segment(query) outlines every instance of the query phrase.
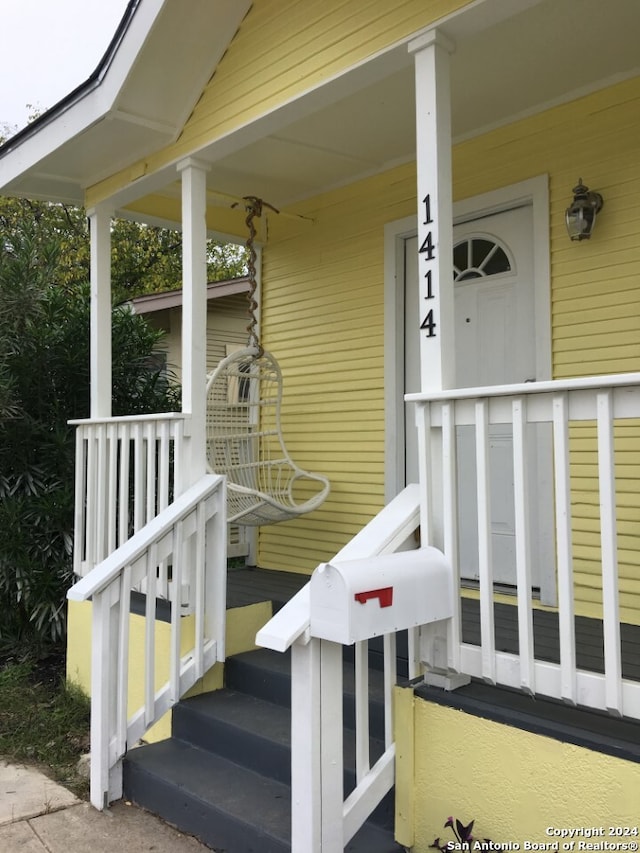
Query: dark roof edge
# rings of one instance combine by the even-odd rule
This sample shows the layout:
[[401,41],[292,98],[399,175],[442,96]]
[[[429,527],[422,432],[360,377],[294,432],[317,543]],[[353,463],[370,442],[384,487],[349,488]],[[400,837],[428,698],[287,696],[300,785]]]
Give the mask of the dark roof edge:
[[5,143],[0,146],[0,157],[5,156],[14,150],[25,141],[56,119],[66,111],[80,101],[101,84],[130,25],[134,15],[142,0],[129,0],[127,6],[114,35],[96,68],[88,78],[63,98],[8,139]]
[[[158,293],[146,294],[128,300],[122,304],[131,306],[136,313],[140,314],[151,313],[182,305],[182,288],[171,291],[163,291]],[[245,293],[250,289],[250,282],[247,276],[207,283],[207,300]]]

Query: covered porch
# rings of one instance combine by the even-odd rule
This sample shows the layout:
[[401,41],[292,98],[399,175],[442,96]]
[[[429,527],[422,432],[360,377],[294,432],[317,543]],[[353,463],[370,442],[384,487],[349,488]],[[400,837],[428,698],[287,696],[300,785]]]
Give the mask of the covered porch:
[[[384,50],[341,75],[227,137],[197,146],[186,133],[180,144],[154,155],[135,179],[96,181],[87,193],[93,225],[93,418],[79,427],[76,573],[82,576],[156,516],[206,472],[203,258],[208,234],[243,238],[242,193],[259,194],[283,212],[267,211],[257,233],[265,255],[256,275],[264,339],[293,375],[293,396],[283,401],[293,440],[308,461],[338,483],[329,502],[301,525],[263,529],[251,563],[307,573],[357,534],[360,516],[369,516],[370,498],[351,511],[373,478],[363,462],[347,481],[340,469],[352,437],[326,422],[333,445],[321,435],[314,450],[304,438],[312,421],[324,425],[322,394],[305,393],[335,356],[319,339],[304,347],[305,330],[291,327],[292,309],[301,302],[300,326],[317,316],[315,289],[279,293],[283,246],[298,246],[297,260],[336,236],[320,199],[335,186],[356,186],[388,167],[401,189],[382,184],[384,235],[374,236],[384,264],[384,346],[375,351],[384,355],[384,468],[373,488],[386,503],[414,479],[420,482],[420,543],[439,546],[452,563],[463,614],[479,626],[474,630],[457,615],[448,634],[447,658],[430,661],[432,665],[621,715],[638,715],[636,692],[621,661],[637,620],[634,481],[638,374],[623,369],[637,360],[623,330],[619,372],[607,376],[608,355],[578,380],[554,332],[565,322],[585,274],[595,306],[603,278],[601,250],[561,237],[563,206],[571,200],[557,178],[567,171],[566,157],[549,180],[542,168],[553,152],[543,146],[533,176],[482,196],[485,207],[475,212],[465,197],[483,186],[457,152],[491,136],[491,128],[572,100],[582,91],[605,92],[608,81],[633,74],[632,5],[619,0],[612,16],[595,3],[583,21],[583,48],[600,43],[596,62],[568,69],[561,38],[546,46],[547,72],[535,79],[525,72],[547,30],[552,5],[546,2],[460,9],[423,33]],[[135,421],[110,419],[109,314],[109,220],[116,211],[180,226],[184,234],[183,412]],[[532,208],[533,261],[526,287],[534,293],[515,331],[533,329],[531,362],[519,364],[517,337],[504,352],[519,365],[486,385],[460,374],[465,358],[450,269],[456,239],[451,225],[496,213]],[[579,676],[577,625],[598,637],[604,677]],[[509,575],[497,568],[502,505],[509,505]],[[553,4],[554,31],[569,38],[574,21],[570,3]],[[399,278],[408,276],[409,235],[416,237],[416,304]],[[49,166],[69,175],[76,139],[49,156]],[[505,483],[498,480],[494,459],[497,433],[509,458]],[[557,654],[533,634],[535,627],[556,636]],[[566,268],[567,294],[551,276],[551,258],[558,270]],[[386,107],[388,132],[381,132],[376,102]],[[348,134],[335,134],[349,115],[358,115]],[[216,78],[196,112],[196,119],[215,93]],[[418,387],[408,382],[409,365],[418,365]],[[159,576],[159,593],[169,596],[170,579]],[[484,61],[501,45],[500,67]],[[611,226],[602,214],[603,240],[611,239]],[[408,177],[413,157],[417,164],[413,192]],[[458,460],[460,431],[466,431],[464,455]],[[408,202],[417,213],[399,219]],[[414,652],[413,673],[419,670],[421,654]],[[361,309],[364,290],[354,277]],[[497,175],[500,158],[487,157]],[[475,530],[463,543],[461,527]],[[132,479],[127,498],[120,490]],[[544,487],[533,484],[544,473]]]
[[[316,747],[318,732],[331,739],[341,709],[341,646],[313,633],[307,577],[319,564],[397,556],[432,545],[444,554],[450,575],[451,613],[427,626],[406,625],[406,677],[450,688],[465,683],[507,689],[607,717],[607,728],[633,729],[640,717],[639,494],[640,353],[637,336],[637,118],[636,0],[582,0],[579,45],[591,62],[576,62],[566,47],[576,39],[575,3],[570,0],[464,3],[434,23],[414,10],[421,25],[368,45],[363,33],[348,60],[324,44],[322,75],[302,64],[306,44],[289,56],[285,29],[271,34],[290,67],[280,100],[268,92],[278,79],[245,80],[269,16],[260,8],[241,25],[249,4],[225,5],[228,43],[219,44],[213,68],[201,44],[202,95],[174,134],[180,97],[163,123],[146,115],[144,90],[124,81],[104,116],[84,115],[83,129],[50,150],[38,150],[38,127],[17,142],[35,153],[5,180],[12,191],[84,201],[92,223],[92,418],[78,425],[74,600],[94,602],[94,671],[109,658],[94,684],[96,751],[93,802],[100,808],[122,791],[121,761],[127,746],[225,656],[225,602],[229,593],[252,600],[281,596],[287,603],[259,633],[260,644],[293,654],[293,717],[294,851],[339,850],[393,784],[395,750],[392,696],[397,664],[395,631],[384,636],[384,749],[381,759],[368,756],[368,641],[355,644],[356,788],[342,801],[340,739],[327,760]],[[331,479],[331,497],[310,516],[259,530],[253,570],[227,571],[225,480],[207,472],[205,325],[207,236],[242,240],[245,197],[260,197],[281,211],[265,213],[258,234],[262,254],[256,281],[262,343],[280,359],[285,374],[284,425],[299,461]],[[119,213],[180,228],[183,234],[182,411],[137,418],[111,418],[110,221]],[[563,215],[580,174],[606,197],[592,241],[568,241]],[[129,616],[133,591],[144,593],[144,705],[128,710]],[[156,598],[170,601],[169,676],[160,689],[154,682]],[[167,2],[138,64],[169,51],[180,9]],[[127,154],[122,150],[124,113],[136,115],[140,136]],[[496,268],[473,253],[481,242],[503,263]],[[103,160],[79,157],[100,138]],[[176,90],[196,85],[176,72]]]

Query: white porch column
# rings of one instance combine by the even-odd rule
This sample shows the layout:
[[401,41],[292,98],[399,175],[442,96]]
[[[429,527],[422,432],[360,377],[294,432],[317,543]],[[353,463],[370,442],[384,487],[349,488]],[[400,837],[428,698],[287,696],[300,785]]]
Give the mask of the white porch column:
[[[450,58],[455,46],[439,31],[433,30],[415,39],[408,46],[414,55],[416,99],[419,303],[417,320],[420,332],[420,363],[421,391],[426,392],[452,388],[456,385],[454,327],[452,160],[451,104],[450,89]],[[417,417],[421,503],[420,514],[423,543],[442,546],[457,573],[456,544],[443,539],[443,523],[442,430],[432,428],[429,406],[418,406]],[[459,618],[447,620],[446,628],[439,623],[421,627],[419,634],[420,660],[430,668],[425,675],[426,682],[452,689],[468,681],[468,677],[455,674],[450,668],[454,661],[453,654],[459,643]],[[453,579],[454,597],[458,598],[458,577]]]
[[182,411],[190,415],[188,447],[185,463],[185,488],[194,483],[206,473],[206,329],[207,307],[207,276],[206,249],[207,239],[206,216],[206,176],[208,166],[192,158],[188,158],[178,163],[182,186],[183,292],[182,325]]
[[[418,231],[418,255],[419,301],[416,318],[419,328],[420,343],[419,347],[421,390],[426,392],[455,387],[454,296],[452,269],[453,228],[451,145],[451,118],[449,64],[453,44],[435,29],[415,39],[408,46],[414,55],[416,99]],[[439,496],[442,487],[441,472],[441,432],[431,428],[429,407],[418,405],[416,410],[421,491],[421,527],[424,543],[441,546],[442,517]]]
[[90,284],[91,288],[90,323],[90,401],[92,418],[111,417],[112,379],[112,327],[111,304],[111,211],[101,206],[86,211],[90,221]]
[[414,55],[416,96],[418,224],[420,295],[419,315],[416,320],[420,326],[421,391],[427,391],[451,388],[455,386],[454,301],[452,273],[453,229],[451,148],[451,121],[449,61],[455,45],[435,29],[409,43],[409,49]]

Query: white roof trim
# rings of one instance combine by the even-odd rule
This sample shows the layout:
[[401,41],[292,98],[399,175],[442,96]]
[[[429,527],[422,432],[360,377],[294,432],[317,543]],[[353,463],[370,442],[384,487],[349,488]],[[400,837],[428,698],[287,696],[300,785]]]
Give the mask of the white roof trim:
[[[133,0],[106,55],[92,76],[81,86],[0,148],[0,189],[5,193],[79,202],[83,200],[84,188],[176,139],[251,4],[251,0],[190,0],[189,15],[185,18],[185,7],[169,0]],[[186,64],[180,60],[187,45],[190,49],[191,62]],[[167,57],[164,66],[157,60]]]

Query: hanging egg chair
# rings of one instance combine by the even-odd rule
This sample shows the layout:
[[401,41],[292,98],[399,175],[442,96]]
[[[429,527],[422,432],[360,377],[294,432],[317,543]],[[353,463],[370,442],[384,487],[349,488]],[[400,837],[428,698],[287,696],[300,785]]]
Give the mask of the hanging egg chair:
[[245,199],[247,210],[250,290],[248,296],[250,321],[248,346],[225,357],[209,377],[207,385],[207,462],[209,470],[227,476],[227,523],[251,526],[272,524],[288,520],[309,512],[320,506],[329,493],[330,484],[325,476],[303,470],[291,459],[284,442],[281,426],[282,374],[277,361],[273,355],[262,348],[255,330],[256,289],[255,266],[256,254],[253,244],[256,233],[252,218],[261,215],[263,201],[250,197]]

